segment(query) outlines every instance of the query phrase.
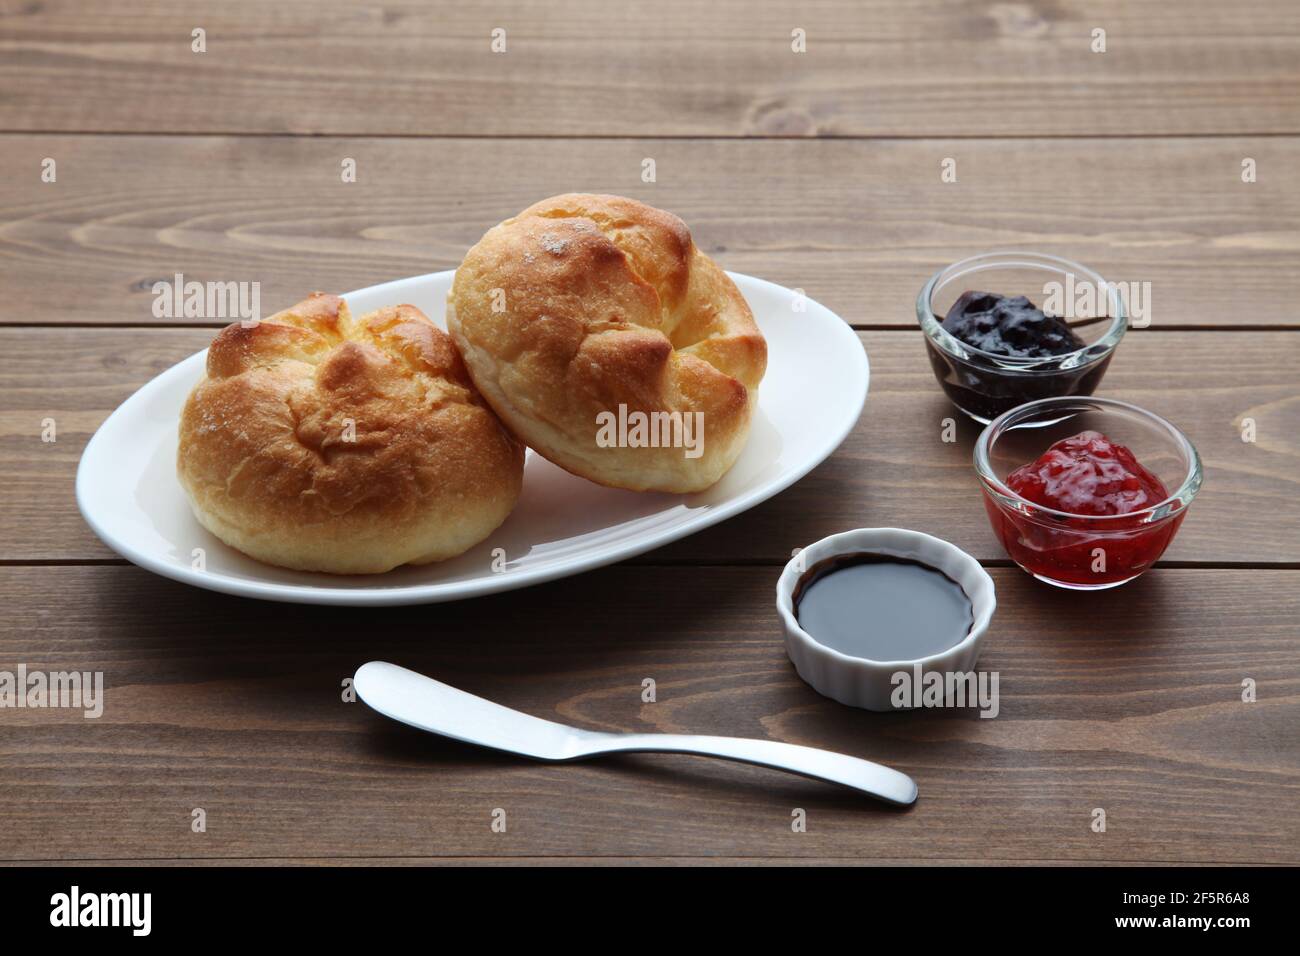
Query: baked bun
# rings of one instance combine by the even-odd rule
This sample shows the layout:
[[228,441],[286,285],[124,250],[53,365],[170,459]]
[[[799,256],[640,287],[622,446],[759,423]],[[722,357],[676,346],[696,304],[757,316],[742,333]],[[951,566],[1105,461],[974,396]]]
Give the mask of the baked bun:
[[422,564],[458,555],[482,540],[505,520],[516,502],[522,485],[523,449],[479,397],[450,339],[416,308],[400,304],[354,319],[340,297],[317,293],[297,305],[249,327],[234,323],[218,333],[207,355],[207,377],[192,390],[181,416],[178,473],[200,523],[224,542],[259,560],[293,569],[342,573],[379,573],[407,563]]
[[455,276],[448,304],[448,326],[477,387],[509,429],[539,453],[572,473],[606,485],[637,490],[692,492],[711,486],[730,468],[744,446],[766,361],[766,344],[742,295],[727,275],[693,244],[687,225],[672,214],[617,196],[570,194],[547,199],[494,227],[470,250]]

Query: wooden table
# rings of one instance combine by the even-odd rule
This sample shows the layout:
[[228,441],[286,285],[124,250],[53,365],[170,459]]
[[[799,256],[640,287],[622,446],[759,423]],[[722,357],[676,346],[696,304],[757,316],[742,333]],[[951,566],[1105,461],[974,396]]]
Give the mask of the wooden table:
[[[0,5],[0,480],[0,668],[103,670],[108,701],[100,720],[61,710],[0,710],[0,857],[8,861],[710,861],[1300,863],[1300,440],[1300,6],[1281,0],[1020,3],[740,2],[426,4],[410,1],[43,2]],[[267,313],[315,289],[340,291],[453,266],[485,228],[536,199],[573,188],[626,193],[680,213],[723,266],[803,289],[854,324],[873,364],[868,409],[840,451],[796,486],[745,515],[639,559],[563,582],[459,604],[374,611],[307,608],[239,600],[171,583],[123,562],[96,539],[76,513],[72,481],[83,445],[108,413],[150,377],[205,345],[219,323],[153,318],[151,286],[159,278],[259,281]],[[912,311],[917,288],[941,264],[997,247],[1024,247],[1085,261],[1110,278],[1152,283],[1152,327],[1128,334],[1102,390],[1169,416],[1191,435],[1206,462],[1206,486],[1164,562],[1136,583],[1106,594],[1054,592],[1012,566],[987,527],[968,460],[975,427],[944,443],[941,421],[953,413],[934,385]],[[940,534],[981,558],[996,579],[1000,603],[980,666],[1001,673],[1001,715],[954,711],[875,715],[833,704],[802,684],[785,658],[772,605],[773,582],[790,549],[840,529],[892,524]],[[893,764],[917,778],[922,798],[908,813],[879,808],[842,790],[764,770],[684,757],[629,757],[560,768],[527,763],[422,736],[342,699],[341,681],[370,658],[395,660],[516,707],[594,728],[752,735],[836,749]],[[657,702],[641,702],[642,679],[657,681]],[[791,832],[793,809],[806,810],[807,832]],[[207,832],[191,831],[193,809],[206,810]],[[357,182],[342,182],[343,160],[356,160]],[[45,418],[57,422],[57,442],[40,439]],[[493,29],[505,29],[506,53],[492,52]],[[956,160],[957,182],[941,181],[944,160]]]

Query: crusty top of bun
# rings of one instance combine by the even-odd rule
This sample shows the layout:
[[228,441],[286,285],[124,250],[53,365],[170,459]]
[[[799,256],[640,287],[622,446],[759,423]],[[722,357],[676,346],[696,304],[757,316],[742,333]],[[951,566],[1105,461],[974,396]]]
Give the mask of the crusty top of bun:
[[[574,473],[605,484],[636,489],[695,491],[712,485],[734,461],[743,446],[766,361],[766,344],[744,299],[730,278],[696,247],[686,226],[677,216],[624,197],[568,193],[541,201],[493,228],[469,252],[457,272],[449,299],[448,325],[482,394],[512,430],[541,454]],[[624,407],[630,412],[703,413],[703,454],[687,458],[680,447],[603,447],[597,444],[597,415]]]
[[466,550],[502,522],[517,498],[522,480],[522,451],[477,393],[451,340],[414,306],[396,305],[354,319],[340,297],[317,293],[297,305],[250,326],[234,323],[218,333],[207,355],[207,376],[191,393],[181,419],[178,472],[201,521],[224,540],[258,558],[295,568],[355,572],[381,571],[408,562],[435,560]]

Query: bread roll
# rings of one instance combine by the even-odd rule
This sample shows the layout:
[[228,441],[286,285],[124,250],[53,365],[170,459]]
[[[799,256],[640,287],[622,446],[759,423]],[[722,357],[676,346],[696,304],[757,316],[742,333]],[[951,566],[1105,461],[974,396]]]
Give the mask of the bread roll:
[[218,334],[207,355],[207,375],[190,394],[181,419],[177,472],[199,521],[222,541],[259,560],[293,569],[342,573],[380,573],[406,563],[421,564],[458,555],[482,540],[505,520],[519,496],[522,481],[523,449],[480,398],[449,338],[412,305],[396,305],[353,319],[341,297],[318,294],[249,328],[233,323]]
[[730,278],[694,245],[686,225],[674,215],[622,197],[572,193],[544,200],[490,230],[469,252],[456,274],[448,303],[448,327],[480,392],[510,429],[537,452],[573,473],[605,485],[638,490],[692,492],[710,487],[729,469],[744,446],[766,363],[766,344],[744,299]]

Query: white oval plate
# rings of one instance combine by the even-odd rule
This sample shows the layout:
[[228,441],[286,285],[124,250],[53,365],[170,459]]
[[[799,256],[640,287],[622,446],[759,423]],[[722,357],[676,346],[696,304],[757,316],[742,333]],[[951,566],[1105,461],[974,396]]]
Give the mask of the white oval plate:
[[[382,575],[343,576],[290,570],[263,564],[225,545],[196,522],[175,472],[178,421],[186,396],[205,371],[206,350],[187,359],[148,382],[110,415],[86,446],[77,473],[76,496],[83,518],[106,544],[129,561],[161,575],[200,587],[241,596],[300,603],[377,606],[440,602],[503,591],[571,575],[646,552],[717,523],[761,503],[800,479],[835,450],[857,421],[867,396],[869,372],[867,355],[847,323],[825,307],[765,280],[732,274],[768,342],[769,361],[747,446],[731,470],[712,488],[690,496],[607,489],[571,475],[529,451],[522,495],[509,519],[483,543],[457,558],[431,565],[402,567]],[[454,272],[447,271],[380,284],[344,295],[354,315],[397,303],[412,303],[445,329],[445,300]],[[503,548],[504,568],[493,571],[493,552]],[[196,549],[202,549],[203,570],[196,568]]]

